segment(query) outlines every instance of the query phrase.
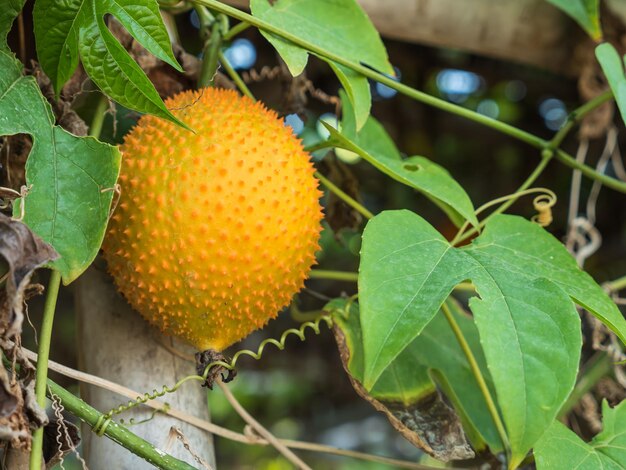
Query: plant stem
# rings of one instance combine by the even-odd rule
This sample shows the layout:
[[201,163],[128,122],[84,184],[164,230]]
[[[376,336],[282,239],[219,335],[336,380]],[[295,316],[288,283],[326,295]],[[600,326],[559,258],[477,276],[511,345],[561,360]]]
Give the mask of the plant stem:
[[[504,202],[489,215],[482,220],[477,227],[472,227],[469,231],[465,232],[464,230],[468,225],[467,221],[457,235],[450,243],[454,246],[466,240],[482,229],[492,217],[505,211],[517,201],[520,197],[511,197]],[[553,154],[552,152],[546,152],[542,154],[542,159],[533,171],[519,187],[514,194],[521,194],[533,184],[543,171],[552,158]]]
[[[45,409],[46,405],[46,384],[48,368],[48,363],[52,329],[56,305],[61,279],[61,275],[59,271],[53,270],[49,281],[43,315],[43,319],[39,335],[39,341],[38,356],[36,368],[36,374],[35,391],[37,403],[41,408]],[[43,426],[33,431],[32,448],[30,456],[30,470],[40,470],[42,458],[43,434]]]
[[219,60],[229,76],[237,86],[242,93],[243,94],[252,100],[256,102],[256,99],[246,84],[240,76],[235,70],[221,50],[218,53]]
[[322,279],[342,281],[351,282],[358,282],[358,273],[327,270],[313,269],[309,274],[309,278],[316,279]]
[[[257,18],[249,14],[215,0],[193,0],[193,3],[206,6],[265,31],[276,35],[306,50],[351,69],[366,77],[381,83],[407,96],[423,103],[478,123],[515,138],[540,149],[549,148],[549,141],[543,139],[530,133],[503,122],[493,119],[471,110],[435,97],[403,84],[387,76],[359,63],[354,62],[307,41],[272,24]],[[570,167],[580,169],[583,174],[602,183],[609,188],[626,193],[626,183],[600,173],[590,167],[579,163],[573,158],[563,151],[558,151],[556,155],[561,162]]]
[[330,148],[334,146],[329,140],[323,140],[321,141],[304,147],[304,151],[308,153],[312,153],[319,150],[326,149]]
[[604,352],[598,352],[586,363],[572,392],[565,403],[561,408],[558,414],[558,418],[566,416],[585,394],[589,392],[598,382],[602,378],[608,375],[611,371],[613,366],[610,357]]
[[243,21],[232,27],[225,35],[224,33],[223,40],[226,41],[230,41],[231,39],[247,29],[251,26],[248,22],[244,21]]
[[608,288],[611,292],[615,292],[626,288],[626,276],[622,277],[608,283]]
[[205,7],[196,5],[195,8],[199,18],[201,27],[201,33],[205,39],[205,46],[203,50],[203,57],[200,75],[198,81],[198,88],[213,86],[214,82],[214,78],[218,69],[218,56],[222,42],[222,31],[223,27],[220,21],[214,17]]
[[612,98],[613,96],[612,92],[608,90],[585,103],[570,113],[566,122],[557,132],[551,140],[549,144],[550,148],[555,150],[559,148],[562,142],[568,134],[571,129],[586,115]]
[[106,95],[102,94],[100,97],[95,109],[91,124],[89,130],[89,135],[98,139],[101,133],[107,109],[109,106],[109,101]]
[[[156,467],[165,470],[194,470],[194,467],[165,453],[158,449],[148,442],[134,434],[124,427],[111,420],[106,427],[104,434],[106,436]],[[79,418],[92,428],[101,423],[103,415],[98,411],[80,399],[50,380],[48,380],[48,385],[49,395],[56,395],[61,402],[64,408]],[[32,466],[30,470],[34,470]],[[39,466],[36,470],[40,470]]]
[[[560,151],[558,148],[573,126],[589,113],[613,97],[612,93],[608,91],[599,95],[576,109],[569,115],[568,120],[554,136],[549,142],[546,148],[542,151],[541,156],[542,159],[539,164],[535,169],[516,191],[516,193],[521,193],[530,187],[541,174],[556,152],[557,158]],[[466,233],[460,232],[452,243],[453,245],[461,242],[470,237],[484,226],[490,218],[494,215],[502,213],[517,201],[517,196],[506,201],[480,223],[478,228],[474,228]],[[582,165],[574,159],[573,162],[577,165]]]
[[507,434],[495,403],[472,351],[463,334],[463,333],[445,301],[440,307],[451,328],[469,364],[472,373],[477,382],[482,395],[485,401],[490,414],[493,420],[501,440],[507,456],[511,455],[510,445]]
[[343,191],[337,186],[324,176],[317,170],[314,174],[316,178],[318,178],[323,185],[336,195],[347,204],[360,213],[367,219],[371,219],[375,216],[370,211],[358,202]]

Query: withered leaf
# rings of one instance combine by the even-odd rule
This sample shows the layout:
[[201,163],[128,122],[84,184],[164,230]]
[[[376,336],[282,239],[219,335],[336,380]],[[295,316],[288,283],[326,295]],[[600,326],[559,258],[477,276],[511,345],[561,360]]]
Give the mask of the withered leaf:
[[0,255],[5,261],[6,278],[4,290],[0,291],[0,336],[8,339],[20,334],[22,328],[23,316],[24,293],[34,271],[45,264],[58,258],[58,255],[54,249],[31,231],[26,225],[0,213]]
[[73,451],[77,447],[81,441],[78,428],[73,424],[63,419],[53,418],[44,428],[43,453],[46,469],[53,469],[67,455]]
[[334,332],[343,365],[356,392],[376,409],[384,413],[394,428],[413,444],[439,460],[446,461],[472,459],[475,455],[464,430],[462,419],[430,378],[428,369],[411,360],[398,361],[398,367],[389,369],[369,393],[362,385],[360,379],[363,363],[360,326],[357,306],[353,303],[348,305],[344,301],[338,300],[325,308],[334,315]]
[[[19,339],[15,342],[0,338],[0,346],[5,356],[20,366],[19,374],[9,375],[10,371],[0,367],[0,441],[5,441],[9,443],[11,451],[7,457],[12,461],[20,461],[23,451],[30,450],[32,431],[48,423],[46,412],[38,405],[34,388],[35,383],[34,376],[35,370],[19,345]],[[15,462],[7,468],[19,468]]]

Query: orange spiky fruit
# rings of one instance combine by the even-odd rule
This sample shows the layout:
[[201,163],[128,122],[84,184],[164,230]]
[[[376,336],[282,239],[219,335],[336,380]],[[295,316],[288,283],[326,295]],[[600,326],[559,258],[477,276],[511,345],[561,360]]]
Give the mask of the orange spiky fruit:
[[165,102],[172,112],[196,132],[190,132],[167,121],[151,116],[144,116],[126,137],[122,146],[123,158],[120,179],[122,190],[118,206],[111,219],[103,247],[110,271],[118,287],[132,306],[148,320],[166,333],[180,337],[200,349],[221,350],[261,327],[278,313],[302,287],[315,258],[321,226],[320,192],[311,162],[300,141],[274,112],[233,91],[208,88],[197,92],[183,92]]

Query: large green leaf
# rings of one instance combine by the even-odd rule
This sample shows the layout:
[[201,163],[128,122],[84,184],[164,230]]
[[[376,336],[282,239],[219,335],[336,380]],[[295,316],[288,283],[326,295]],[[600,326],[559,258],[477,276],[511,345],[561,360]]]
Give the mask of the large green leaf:
[[[269,0],[251,0],[250,4],[253,15],[306,41],[356,63],[363,63],[383,73],[393,75],[394,71],[388,61],[384,46],[376,30],[367,16],[355,0],[277,0],[271,4]],[[367,79],[337,64],[330,64],[346,90],[353,104],[357,127],[359,129],[364,125],[369,114],[371,98]],[[279,53],[294,76],[299,75],[304,69],[308,60],[308,52],[292,43],[265,32],[261,32]]]
[[0,7],[0,47],[5,48],[6,40],[8,33],[10,30],[14,20],[22,9],[25,2],[25,0],[4,0]]
[[626,337],[626,322],[615,305],[593,279],[581,270],[562,245],[538,225],[518,217],[501,215],[491,219],[483,232],[469,247],[454,248],[432,227],[420,217],[407,211],[391,211],[380,214],[369,222],[364,232],[359,280],[364,352],[364,386],[370,391],[389,365],[426,327],[456,284],[464,280],[472,280],[480,297],[472,300],[471,304],[513,451],[513,461],[518,463],[552,421],[574,385],[581,345],[579,319],[571,299],[589,310],[619,335],[623,341]]
[[605,400],[602,405],[603,413],[603,430],[588,444],[581,439],[572,431],[559,422],[554,422],[538,442],[534,451],[537,470],[568,470],[572,469],[587,470],[623,470],[626,466],[626,400],[622,402],[614,408],[610,408]]
[[599,0],[546,0],[567,14],[577,22],[589,35],[593,40],[601,40],[602,34],[600,23]]
[[[493,453],[502,451],[502,445],[477,383],[472,374],[469,364],[444,316],[439,312],[423,331],[390,365],[383,373],[367,397],[387,406],[390,413],[399,418],[414,415],[413,419],[403,419],[404,428],[400,430],[413,442],[411,434],[416,434],[426,446],[422,445],[431,455],[440,458],[463,452],[462,440],[456,434],[445,439],[446,433],[456,429],[460,421],[475,451],[483,451],[486,442]],[[345,365],[352,379],[363,384],[364,362],[362,336],[357,304],[341,299],[335,299],[325,309],[333,314],[335,325],[342,333],[348,355]],[[490,388],[491,382],[479,341],[478,332],[472,320],[462,309],[458,303],[450,300],[448,305],[476,358]],[[439,395],[439,389],[443,390],[449,402],[453,404],[456,413],[451,413]],[[339,346],[342,350],[341,335],[337,335]]]
[[120,164],[120,154],[116,147],[104,144],[91,137],[79,138],[54,125],[54,119],[50,106],[41,93],[34,78],[23,76],[20,63],[9,53],[0,50],[0,135],[23,133],[31,135],[33,139],[33,146],[26,164],[26,179],[29,190],[27,196],[15,203],[14,215],[24,214],[24,222],[37,234],[56,249],[62,257],[53,263],[53,267],[60,271],[66,284],[75,279],[94,260],[103,239]]
[[404,159],[397,159],[393,153],[389,156],[382,153],[374,146],[369,150],[358,145],[362,141],[366,143],[375,141],[365,137],[366,127],[357,134],[357,143],[330,126],[324,123],[331,135],[331,140],[334,146],[346,149],[356,153],[378,169],[392,178],[421,192],[444,211],[457,226],[461,226],[467,219],[473,226],[478,224],[472,202],[465,191],[444,168],[424,157],[415,156]]
[[88,75],[104,93],[128,108],[156,115],[182,125],[167,109],[149,79],[109,30],[105,22],[105,15],[113,15],[141,45],[154,55],[177,69],[182,70],[172,52],[168,34],[161,18],[156,0],[36,0],[33,14],[38,57],[43,69],[53,81],[57,94],[78,65],[79,56]]
[[626,78],[624,68],[624,59],[618,53],[614,46],[609,43],[605,43],[596,47],[595,52],[597,58],[608,81],[611,89],[613,93],[624,122],[626,122]]

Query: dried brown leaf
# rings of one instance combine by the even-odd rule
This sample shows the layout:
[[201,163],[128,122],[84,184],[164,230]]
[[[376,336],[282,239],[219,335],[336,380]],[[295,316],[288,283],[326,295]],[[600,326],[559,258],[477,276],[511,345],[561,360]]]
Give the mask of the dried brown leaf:
[[6,264],[5,268],[8,273],[4,286],[4,290],[0,291],[0,336],[8,340],[21,333],[23,318],[23,308],[25,292],[34,270],[59,257],[54,249],[31,231],[26,225],[0,213],[0,257],[4,258]]
[[385,414],[394,428],[411,443],[437,459],[444,461],[472,459],[476,455],[468,442],[459,418],[455,411],[438,391],[422,397],[416,402],[408,404],[390,401],[372,396],[352,375],[348,367],[350,352],[346,342],[344,334],[336,325],[333,329],[343,366],[356,392],[377,410]]

